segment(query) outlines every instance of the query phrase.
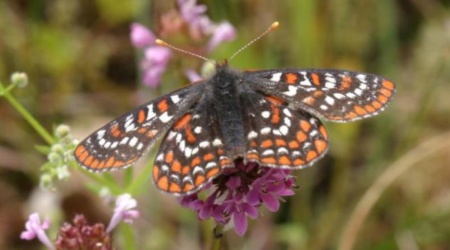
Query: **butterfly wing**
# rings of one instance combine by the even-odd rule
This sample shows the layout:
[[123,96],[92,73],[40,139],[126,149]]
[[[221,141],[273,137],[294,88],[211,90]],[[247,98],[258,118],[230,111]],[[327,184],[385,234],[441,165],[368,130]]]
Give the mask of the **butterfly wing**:
[[269,96],[263,96],[251,91],[246,93],[241,97],[244,108],[247,114],[245,124],[248,142],[248,149],[245,156],[245,160],[257,162],[265,166],[284,168],[303,168],[311,165],[325,154],[328,148],[328,136],[324,125],[315,117],[305,112],[294,110],[288,107],[286,103],[276,98]]
[[223,141],[218,123],[217,114],[213,107],[208,101],[203,100],[192,111],[183,115],[174,125],[162,140],[161,145],[156,157],[153,172],[153,179],[155,184],[160,190],[171,193],[175,195],[185,195],[193,193],[199,190],[207,183],[215,177],[220,174],[223,168],[234,166],[232,160],[224,154]]
[[174,122],[188,110],[195,102],[199,98],[204,85],[200,83],[183,88],[149,102],[138,107],[132,111],[121,116],[100,128],[85,139],[76,147],[74,154],[76,160],[85,168],[92,171],[99,171],[112,170],[129,166],[139,159],[146,150],[172,126]]
[[245,72],[246,77],[254,79],[251,84],[254,88],[267,94],[276,96],[288,102],[293,109],[303,109],[313,114],[331,121],[338,122],[347,122],[369,117],[373,116],[383,111],[395,92],[395,85],[390,81],[377,75],[339,70],[322,70],[318,69],[306,70],[273,70]]

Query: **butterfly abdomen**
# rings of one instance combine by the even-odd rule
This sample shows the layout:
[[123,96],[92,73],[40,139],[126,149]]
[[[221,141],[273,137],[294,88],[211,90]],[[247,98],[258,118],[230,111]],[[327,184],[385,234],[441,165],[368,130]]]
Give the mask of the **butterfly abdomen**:
[[218,67],[216,74],[210,80],[213,86],[213,104],[216,111],[220,129],[223,139],[224,147],[230,157],[235,158],[244,154],[245,150],[245,133],[243,124],[242,109],[239,97],[239,92],[238,87],[239,79],[237,75],[228,71],[228,68],[224,67]]

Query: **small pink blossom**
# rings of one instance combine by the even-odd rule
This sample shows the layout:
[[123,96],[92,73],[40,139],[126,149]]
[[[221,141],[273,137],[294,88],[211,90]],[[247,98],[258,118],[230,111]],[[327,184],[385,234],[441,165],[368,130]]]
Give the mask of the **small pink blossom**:
[[202,80],[202,78],[196,71],[189,69],[191,70],[186,70],[185,73],[186,76],[191,83],[192,83]]
[[211,51],[217,47],[220,43],[224,42],[228,42],[234,40],[236,37],[236,31],[234,27],[228,22],[225,21],[217,25],[217,26],[214,30],[213,34],[207,46],[207,51]]
[[149,29],[142,25],[138,23],[135,23],[131,24],[131,30],[130,35],[132,43],[135,47],[142,48],[144,48],[151,45],[155,43],[155,39],[156,39],[155,35]]
[[130,194],[124,194],[119,196],[116,200],[116,205],[114,209],[114,213],[108,226],[106,230],[106,232],[110,232],[122,221],[123,221],[130,224],[134,221],[132,220],[139,217],[139,211],[135,210],[137,206],[137,202],[136,200],[132,198]]
[[50,223],[48,219],[45,220],[41,223],[38,213],[33,213],[29,216],[29,220],[26,222],[25,226],[26,230],[21,233],[20,238],[26,240],[31,240],[37,237],[48,249],[54,249],[53,245],[48,237],[45,232],[49,227]]

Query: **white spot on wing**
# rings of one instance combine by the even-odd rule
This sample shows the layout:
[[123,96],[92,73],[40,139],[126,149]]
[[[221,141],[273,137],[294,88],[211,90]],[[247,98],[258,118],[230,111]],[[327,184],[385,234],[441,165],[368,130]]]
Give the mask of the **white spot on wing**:
[[320,109],[324,110],[328,110],[328,107],[326,105],[322,105],[321,104]]
[[169,116],[168,113],[169,112],[164,112],[163,114],[159,116],[159,119],[164,123],[168,123],[166,122],[172,121],[170,120],[174,117],[173,116]]
[[288,87],[288,91],[283,92],[283,94],[287,95],[288,96],[295,96],[297,93],[297,87],[290,85]]
[[275,73],[274,75],[273,73],[270,79],[270,81],[279,82],[281,77],[282,73]]
[[147,107],[148,111],[146,119],[147,121],[154,118],[156,115],[157,114],[153,112],[153,104],[151,104],[147,105]]
[[262,117],[266,119],[270,117],[270,112],[268,111],[263,111],[261,114]]
[[130,140],[129,145],[129,146],[134,147],[138,141],[138,138],[136,137],[134,137]]
[[171,98],[172,102],[176,104],[180,101],[180,99],[178,95],[172,95]]
[[335,93],[333,94],[335,98],[340,99],[346,98],[345,97],[343,94],[339,93]]
[[331,96],[326,96],[325,98],[325,102],[326,102],[330,105],[334,105],[334,98],[330,97]]
[[257,137],[258,134],[254,131],[251,131],[248,135],[248,139],[252,139]]
[[100,130],[96,132],[97,136],[97,140],[102,139],[100,138],[104,138],[103,137],[106,132],[105,130]]
[[124,137],[120,142],[121,146],[122,144],[126,144],[128,142],[129,138],[130,137]]
[[213,142],[213,144],[215,147],[220,146],[222,145],[222,141],[220,139],[216,138]]
[[206,148],[210,146],[210,145],[209,141],[203,141],[199,143],[200,148]]
[[266,127],[262,129],[260,130],[262,131],[260,131],[262,135],[266,135],[266,134],[270,133],[271,129],[270,127]]

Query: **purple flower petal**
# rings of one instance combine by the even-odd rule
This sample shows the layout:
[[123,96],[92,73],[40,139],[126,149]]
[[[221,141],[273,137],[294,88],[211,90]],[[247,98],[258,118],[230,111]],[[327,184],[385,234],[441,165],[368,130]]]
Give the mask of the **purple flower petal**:
[[236,31],[234,27],[228,22],[221,22],[216,28],[207,46],[207,51],[211,51],[215,48],[221,43],[227,41],[231,41],[235,39],[236,37]]
[[110,232],[122,221],[123,221],[130,224],[135,218],[139,217],[139,213],[137,210],[133,210],[133,208],[137,207],[137,202],[136,200],[132,198],[130,194],[123,194],[118,197],[116,201],[116,204],[113,215],[108,226],[106,230],[106,232]]
[[202,78],[198,73],[193,70],[186,70],[185,73],[186,77],[188,78],[191,83],[192,83],[202,80]]
[[246,231],[248,226],[247,219],[244,213],[242,212],[235,212],[233,215],[233,219],[235,230],[236,233],[240,236],[244,235]]
[[255,206],[260,204],[261,202],[261,195],[258,189],[253,189],[249,191],[246,197],[248,203],[251,205]]
[[131,29],[130,35],[132,43],[135,47],[142,48],[149,46],[153,44],[154,44],[156,38],[154,34],[148,29],[144,26],[138,23],[133,23],[132,22],[130,30]]
[[257,218],[259,214],[257,209],[253,206],[247,203],[242,203],[242,208],[244,212],[245,210],[245,212],[250,218],[255,219]]
[[49,227],[50,223],[46,218],[42,224],[40,221],[39,215],[36,213],[34,213],[29,216],[29,220],[25,223],[26,231],[21,232],[20,238],[26,240],[31,240],[37,237],[48,249],[54,249],[54,247],[50,240],[47,236],[45,232]]
[[237,188],[241,186],[241,178],[238,176],[234,176],[232,177],[227,181],[226,186],[232,191],[236,190]]
[[165,64],[170,60],[171,54],[172,53],[170,49],[165,47],[157,46],[150,46],[152,47],[148,47],[145,51],[145,60],[147,60],[150,64],[154,65],[155,64]]
[[278,211],[280,205],[279,200],[275,198],[273,194],[269,193],[261,196],[263,202],[269,210],[269,211],[274,212]]

